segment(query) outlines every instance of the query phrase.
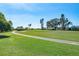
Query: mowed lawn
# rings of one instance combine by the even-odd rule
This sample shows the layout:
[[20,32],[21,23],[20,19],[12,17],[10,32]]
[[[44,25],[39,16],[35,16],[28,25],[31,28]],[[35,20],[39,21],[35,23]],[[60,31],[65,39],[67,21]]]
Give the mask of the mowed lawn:
[[[77,45],[78,46],[74,45],[71,45],[59,43],[47,41],[38,39],[30,38],[17,35],[13,34],[9,32],[5,32],[7,33],[2,33],[2,34],[7,36],[9,37],[1,38],[0,39],[0,56],[79,56],[79,46]],[[0,34],[1,35],[1,32]]]
[[28,31],[18,32],[20,33],[29,35],[38,36],[50,38],[53,38],[66,40],[79,41],[79,31],[59,31],[47,30],[26,30]]

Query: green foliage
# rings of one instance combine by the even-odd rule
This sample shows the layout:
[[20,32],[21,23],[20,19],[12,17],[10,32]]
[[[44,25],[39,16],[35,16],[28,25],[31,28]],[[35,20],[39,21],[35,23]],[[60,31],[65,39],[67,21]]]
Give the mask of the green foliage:
[[73,23],[69,21],[68,18],[65,18],[64,14],[61,14],[60,23],[62,31],[63,30],[67,29],[65,28],[67,27],[71,24]]
[[72,26],[70,29],[70,30],[75,31],[79,31],[79,26]]
[[47,22],[47,29],[51,29],[56,30],[59,24],[59,19],[55,18],[53,19],[51,19],[51,20]]
[[23,26],[19,26],[15,29],[18,31],[20,31],[24,30]]
[[56,30],[57,28],[61,28],[61,30],[65,30],[70,27],[68,26],[73,23],[69,21],[68,18],[65,18],[64,14],[61,14],[61,18],[58,19],[58,18],[51,19],[50,21],[47,21],[47,29],[52,29]]
[[5,18],[4,14],[0,12],[0,32],[7,31],[11,31],[12,29],[12,22],[11,21],[7,21]]

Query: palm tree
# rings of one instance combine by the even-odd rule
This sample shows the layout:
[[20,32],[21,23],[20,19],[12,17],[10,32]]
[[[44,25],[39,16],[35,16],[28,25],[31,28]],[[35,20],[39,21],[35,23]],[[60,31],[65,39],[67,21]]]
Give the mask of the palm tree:
[[28,24],[29,30],[32,24]]
[[44,29],[44,25],[43,21],[44,23],[44,18],[43,18],[41,19],[40,20],[41,27],[42,31]]
[[71,24],[73,24],[67,19],[69,18],[65,18],[64,14],[61,14],[60,23],[62,31],[63,30],[67,29],[65,28],[67,27]]
[[64,23],[65,23],[65,19],[64,14],[61,14],[60,22],[61,26],[61,29],[64,30],[65,30]]

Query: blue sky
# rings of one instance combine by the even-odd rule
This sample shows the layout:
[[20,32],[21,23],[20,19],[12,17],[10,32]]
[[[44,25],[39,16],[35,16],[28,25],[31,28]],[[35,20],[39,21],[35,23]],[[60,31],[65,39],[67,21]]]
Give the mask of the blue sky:
[[65,3],[61,4],[63,3],[14,3],[16,4],[12,3],[3,3],[1,4],[0,2],[0,12],[3,12],[4,13],[7,20],[12,20],[13,24],[14,27],[21,26],[27,27],[29,26],[27,25],[31,23],[33,28],[40,28],[40,22],[39,22],[41,18],[44,18],[44,24],[45,22],[44,26],[46,27],[46,22],[51,19],[56,18],[60,18],[60,16],[62,13],[65,14],[65,17],[69,18],[70,22],[71,20],[74,25],[79,25],[79,4],[75,3],[67,4],[68,3],[63,4]]

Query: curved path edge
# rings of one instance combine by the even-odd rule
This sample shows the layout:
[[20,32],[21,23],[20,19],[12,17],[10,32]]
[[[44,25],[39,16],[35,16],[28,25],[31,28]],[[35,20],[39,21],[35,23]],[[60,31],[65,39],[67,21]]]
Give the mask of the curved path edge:
[[70,44],[75,45],[79,45],[79,42],[71,41],[59,39],[48,38],[36,36],[27,35],[23,34],[17,33],[14,31],[11,33],[16,34],[22,36],[34,38],[38,39],[51,41],[61,43]]

